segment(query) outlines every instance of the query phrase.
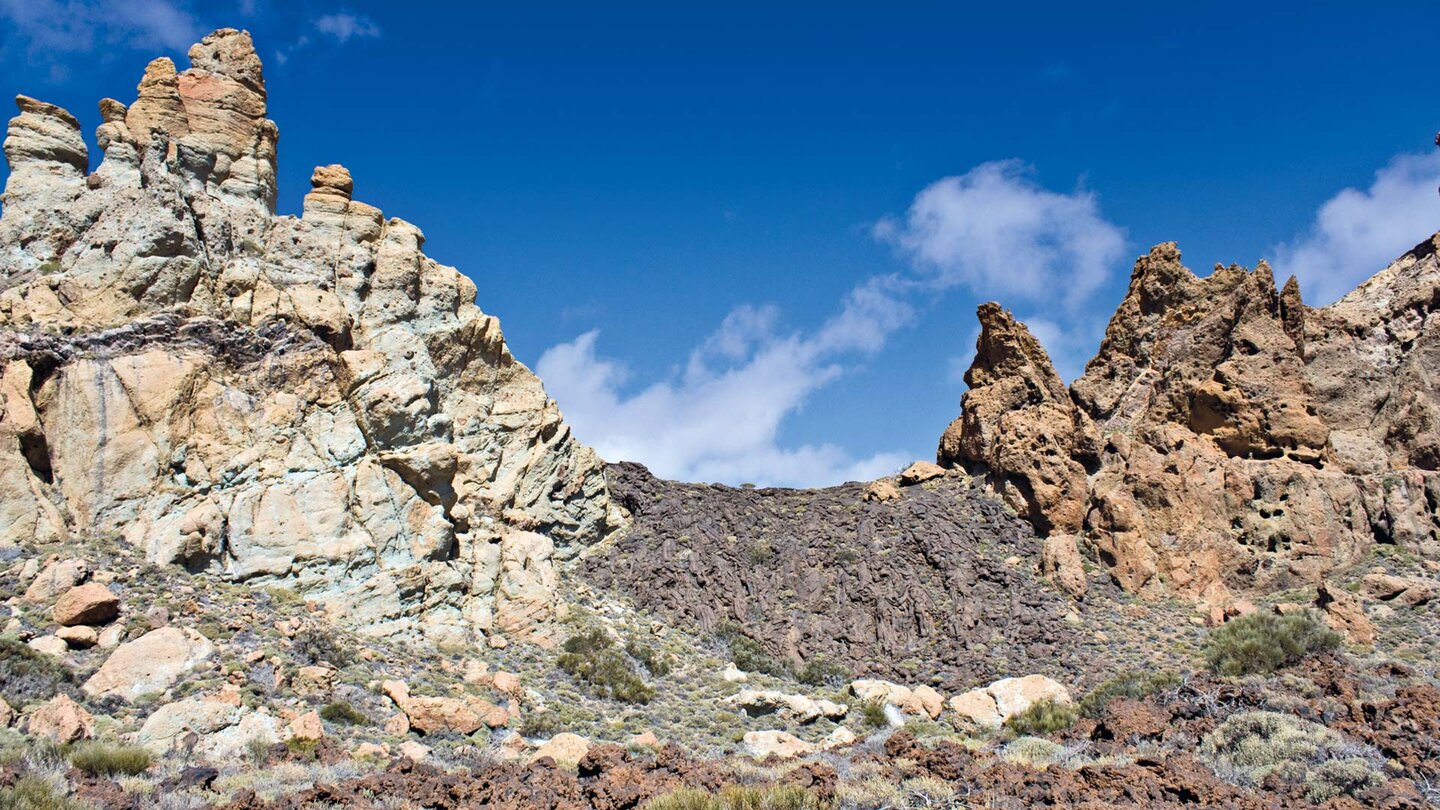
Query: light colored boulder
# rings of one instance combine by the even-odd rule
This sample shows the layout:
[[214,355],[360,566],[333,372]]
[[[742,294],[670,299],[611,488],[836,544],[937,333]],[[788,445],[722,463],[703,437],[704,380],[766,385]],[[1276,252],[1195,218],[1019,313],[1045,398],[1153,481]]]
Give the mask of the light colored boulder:
[[0,698],[0,728],[4,728],[10,726],[13,722],[15,718],[15,713],[13,708],[2,698]]
[[289,723],[287,729],[290,739],[306,742],[319,742],[324,736],[323,724],[318,712],[312,710],[298,716]]
[[89,563],[84,560],[72,558],[54,561],[46,565],[29,585],[24,595],[27,601],[39,603],[49,602],[83,581],[90,573]]
[[1058,704],[1069,705],[1072,701],[1068,690],[1061,684],[1046,676],[1035,674],[1017,678],[1006,678],[991,684],[985,689],[995,698],[996,708],[1002,723],[1015,715],[1025,711],[1035,704],[1044,701],[1052,701]]
[[[893,706],[903,714],[926,717],[933,717],[925,700],[915,694],[914,690],[904,686],[877,679],[859,679],[851,683],[850,690],[860,701],[878,703],[884,705]],[[933,697],[940,698],[937,692]]]
[[864,495],[864,500],[883,503],[898,500],[902,497],[901,491],[893,479],[879,479],[867,485]]
[[994,698],[987,690],[982,688],[973,690],[950,698],[948,704],[962,724],[971,724],[985,728],[996,728],[1003,723]]
[[744,750],[750,756],[758,760],[764,760],[773,756],[780,759],[789,759],[814,753],[816,747],[786,732],[777,730],[749,731],[743,737]]
[[59,597],[52,610],[52,619],[63,626],[104,624],[114,619],[119,614],[120,600],[107,586],[96,582],[92,582],[71,588]]
[[397,749],[402,756],[414,762],[423,762],[431,756],[432,752],[431,748],[415,740],[406,740],[399,745]]
[[925,714],[932,720],[938,718],[943,710],[944,704],[943,696],[935,689],[927,685],[920,685],[911,690],[914,700],[918,702]]
[[827,736],[820,746],[824,749],[829,750],[854,744],[857,740],[856,736],[848,727],[840,726],[835,729]]
[[746,689],[726,699],[726,702],[737,706],[753,717],[777,712],[783,719],[802,724],[810,723],[820,718],[841,719],[849,712],[847,705],[796,694],[788,694],[773,690],[761,690]]
[[738,683],[748,682],[749,675],[737,667],[734,662],[728,662],[725,669],[721,673],[721,679],[727,682]]
[[66,641],[54,635],[46,635],[30,640],[27,644],[30,648],[42,653],[56,657],[61,657],[68,653],[70,648]]
[[532,755],[532,761],[545,757],[551,757],[556,763],[571,764],[578,763],[588,752],[591,743],[585,738],[569,732],[555,735],[545,742],[539,745]]
[[409,726],[423,734],[430,734],[447,731],[468,735],[482,727],[497,728],[506,726],[510,720],[508,711],[475,697],[456,698],[411,696],[404,681],[387,680],[382,683],[382,691],[396,703],[408,720]]
[[269,714],[226,702],[203,698],[190,698],[161,706],[145,722],[136,736],[136,743],[159,756],[185,752],[203,761],[226,762],[242,757],[252,745],[272,746],[281,742],[280,721]]
[[135,640],[120,645],[93,676],[81,688],[91,697],[118,696],[131,700],[143,695],[167,690],[182,677],[214,654],[214,646],[208,639],[192,629],[172,626],[154,630]]
[[1079,599],[1087,593],[1088,584],[1082,560],[1075,535],[1071,534],[1053,534],[1042,542],[1041,569],[1055,584],[1072,597]]
[[62,627],[56,630],[55,636],[63,640],[71,649],[84,649],[95,646],[98,642],[99,634],[94,627],[83,625]]
[[312,665],[298,668],[291,684],[296,691],[305,694],[325,694],[331,690],[338,671],[334,667],[325,665]]
[[33,736],[45,737],[57,743],[64,744],[92,738],[94,734],[94,718],[88,711],[64,694],[59,694],[50,700],[30,715],[27,721],[27,732]]
[[916,461],[899,474],[900,485],[910,486],[944,476],[947,472],[944,468],[932,462],[924,461]]

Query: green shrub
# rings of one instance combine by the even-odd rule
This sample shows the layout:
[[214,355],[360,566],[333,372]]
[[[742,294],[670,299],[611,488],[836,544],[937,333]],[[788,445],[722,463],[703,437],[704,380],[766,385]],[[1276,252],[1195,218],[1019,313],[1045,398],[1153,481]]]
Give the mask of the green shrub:
[[1138,700],[1153,694],[1178,686],[1181,682],[1180,675],[1168,672],[1154,672],[1130,671],[1111,678],[1099,684],[1079,702],[1078,708],[1081,715],[1093,718],[1098,717],[1109,703],[1118,698],[1125,698]]
[[1343,794],[1352,795],[1379,783],[1378,758],[1359,746],[1348,743],[1340,733],[1321,725],[1290,715],[1264,711],[1254,711],[1233,715],[1204,737],[1198,750],[1199,756],[1223,777],[1240,784],[1257,785],[1272,777],[1294,784],[1304,784],[1313,801],[1322,801]]
[[864,725],[871,728],[881,728],[889,725],[889,719],[886,715],[884,704],[876,700],[869,700],[860,704],[860,716]]
[[372,722],[370,718],[356,709],[349,703],[345,701],[332,701],[319,710],[320,717],[324,720],[336,724],[362,726],[368,726]]
[[766,674],[778,677],[790,677],[792,673],[789,664],[773,657],[755,640],[743,634],[739,627],[731,623],[722,623],[716,630],[717,636],[726,642],[732,660],[738,668],[744,671]]
[[629,703],[646,704],[653,700],[654,690],[641,679],[630,659],[619,650],[615,649],[612,641],[604,630],[596,628],[576,634],[566,641],[562,647],[563,653],[557,658],[557,666],[596,696]]
[[1206,661],[1214,672],[1227,676],[1269,674],[1282,667],[1292,665],[1311,654],[1340,647],[1341,637],[1310,612],[1282,615],[1266,612],[1257,612],[1228,621],[1211,632],[1205,652]]
[[531,711],[525,713],[518,731],[522,737],[533,738],[547,738],[562,730],[561,723],[558,713],[554,711]]
[[673,670],[673,660],[671,656],[635,639],[630,639],[626,645],[626,652],[632,657],[643,664],[651,674],[661,677],[668,675]]
[[11,787],[0,788],[0,810],[85,810],[84,806],[62,795],[57,795],[49,783],[40,778],[32,776],[20,777]]
[[149,751],[139,746],[93,742],[81,745],[71,753],[69,759],[72,766],[92,776],[136,775],[148,769],[155,761]]
[[1053,733],[1071,727],[1079,717],[1079,710],[1074,706],[1058,703],[1052,700],[1042,700],[1034,703],[1025,710],[1012,716],[1005,722],[1005,726],[1020,736],[1034,736]]
[[14,637],[4,636],[0,638],[0,695],[13,707],[19,710],[30,703],[46,700],[52,697],[65,685],[71,682],[71,674],[58,660],[32,649]]
[[840,664],[830,662],[822,658],[817,658],[803,664],[796,672],[795,677],[800,683],[817,686],[838,686],[846,682],[850,679],[849,669]]
[[1006,745],[1001,752],[1001,756],[1005,761],[1033,768],[1044,768],[1058,761],[1064,751],[1063,747],[1051,741],[1031,736],[1021,736]]

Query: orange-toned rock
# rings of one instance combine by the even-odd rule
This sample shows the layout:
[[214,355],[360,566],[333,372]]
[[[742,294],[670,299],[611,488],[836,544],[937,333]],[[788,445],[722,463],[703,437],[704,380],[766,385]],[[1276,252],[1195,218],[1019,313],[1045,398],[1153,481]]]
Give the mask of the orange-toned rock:
[[64,694],[60,694],[50,700],[29,716],[27,723],[27,730],[30,735],[45,737],[57,743],[64,744],[92,738],[94,734],[94,718],[88,711]]
[[61,595],[52,609],[52,618],[61,625],[95,625],[104,624],[114,619],[119,614],[120,600],[107,586],[93,582],[71,588]]

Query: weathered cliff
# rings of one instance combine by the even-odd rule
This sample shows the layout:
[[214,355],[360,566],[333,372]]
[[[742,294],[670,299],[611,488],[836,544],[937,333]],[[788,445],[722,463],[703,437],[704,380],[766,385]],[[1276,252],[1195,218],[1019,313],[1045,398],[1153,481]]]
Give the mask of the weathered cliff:
[[1440,367],[1440,239],[1439,235],[1423,242],[1341,301],[1324,308],[1306,307],[1293,277],[1279,290],[1269,268],[1218,267],[1204,279],[1182,266],[1175,244],[1161,244],[1137,261],[1126,297],[1111,321],[1098,353],[1067,391],[1029,331],[994,303],[980,307],[982,330],[961,413],[941,439],[938,461],[977,473],[1039,531],[1058,538],[1077,536],[1123,587],[1141,593],[1171,592],[1221,605],[1237,591],[1280,588],[1319,581],[1331,570],[1360,560],[1378,544],[1395,544],[1429,557],[1440,556],[1439,404],[1433,372]]
[[424,255],[421,230],[352,198],[351,175],[340,165],[316,168],[301,218],[274,215],[277,126],[267,118],[262,67],[247,33],[225,29],[190,49],[191,67],[181,73],[163,57],[147,67],[132,105],[104,99],[97,139],[105,154],[93,174],[78,119],[62,109],[21,96],[3,148],[11,169],[0,229],[0,546],[33,546],[73,536],[120,540],[145,548],[151,560],[214,570],[238,579],[295,587],[342,619],[384,634],[420,632],[441,637],[544,635],[557,606],[555,562],[605,535],[609,519],[603,467],[594,453],[576,442],[538,379],[509,353],[496,319],[479,310],[472,281]]

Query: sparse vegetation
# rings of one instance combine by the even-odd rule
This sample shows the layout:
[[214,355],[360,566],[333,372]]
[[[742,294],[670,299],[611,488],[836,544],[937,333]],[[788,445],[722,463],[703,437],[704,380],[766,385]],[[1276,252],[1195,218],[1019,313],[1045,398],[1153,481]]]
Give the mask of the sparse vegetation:
[[1341,637],[1310,612],[1282,615],[1265,612],[1256,612],[1230,621],[1211,631],[1205,652],[1206,659],[1212,670],[1221,675],[1234,676],[1271,673],[1282,667],[1292,665],[1311,654],[1339,648]]
[[69,761],[76,768],[92,776],[136,775],[148,769],[155,762],[152,754],[142,747],[101,742],[92,742],[81,745],[70,754]]
[[292,640],[292,649],[310,664],[325,664],[342,669],[354,662],[354,650],[347,644],[343,642],[333,630],[323,630],[311,627],[307,627],[296,634]]
[[825,810],[830,806],[798,785],[782,785],[762,787],[733,785],[724,788],[714,794],[698,789],[683,789],[653,799],[642,806],[644,810]]
[[616,648],[608,634],[602,629],[595,628],[576,633],[561,646],[563,651],[557,660],[557,666],[598,697],[639,704],[649,703],[654,698],[654,689],[645,683],[626,654]]
[[796,680],[804,684],[818,686],[838,686],[849,680],[850,674],[849,669],[840,664],[831,662],[820,657],[803,664],[795,673]]
[[1113,677],[1099,684],[1080,700],[1077,707],[1080,714],[1087,717],[1098,717],[1108,704],[1119,697],[1138,700],[1179,685],[1182,680],[1180,676],[1171,672],[1162,671],[1148,672],[1132,670]]
[[889,725],[889,720],[886,715],[884,705],[878,701],[872,700],[861,703],[859,707],[860,717],[865,726],[872,728],[881,728]]
[[8,636],[0,636],[0,696],[14,707],[20,708],[30,703],[49,699],[66,684],[70,682],[70,673],[60,662],[53,658],[30,648],[19,640]]
[[56,792],[49,782],[34,776],[20,777],[11,787],[0,788],[0,810],[85,810],[84,806]]
[[793,674],[788,663],[777,659],[768,654],[757,641],[743,634],[739,627],[732,623],[721,623],[716,630],[717,636],[726,642],[732,660],[738,668],[745,671],[771,675],[777,677],[789,677]]
[[359,726],[370,725],[372,721],[369,717],[353,707],[348,701],[332,701],[321,708],[318,713],[322,719],[329,722],[338,724]]
[[1080,716],[1080,712],[1075,706],[1059,703],[1052,700],[1042,700],[1033,704],[1024,711],[1014,715],[1006,721],[1005,727],[1019,735],[1030,736],[1049,734],[1069,728]]
[[1225,779],[1241,785],[1257,785],[1272,777],[1291,783],[1305,785],[1308,798],[1317,802],[1343,795],[1354,795],[1381,782],[1377,755],[1361,746],[1347,742],[1339,732],[1292,715],[1266,711],[1254,711],[1233,715],[1203,739],[1197,753]]
[[636,639],[632,638],[626,644],[626,652],[633,658],[642,663],[652,675],[663,677],[669,674],[673,668],[673,657],[666,653]]

